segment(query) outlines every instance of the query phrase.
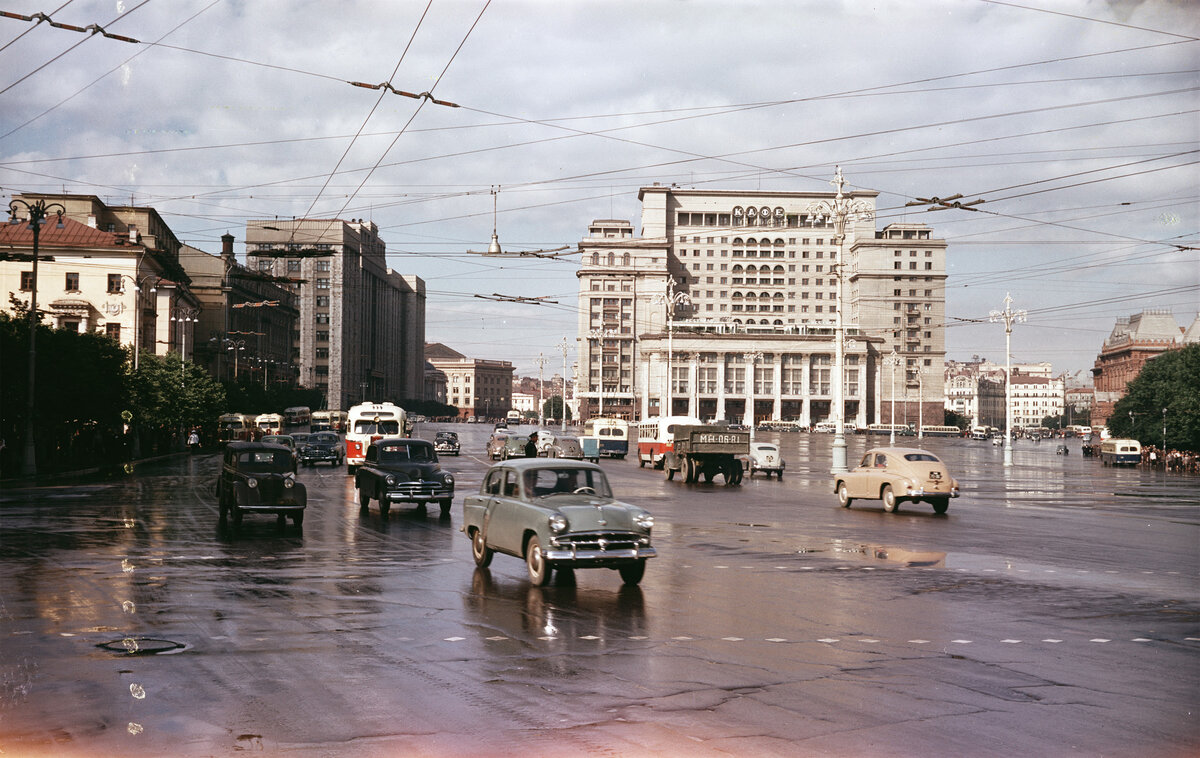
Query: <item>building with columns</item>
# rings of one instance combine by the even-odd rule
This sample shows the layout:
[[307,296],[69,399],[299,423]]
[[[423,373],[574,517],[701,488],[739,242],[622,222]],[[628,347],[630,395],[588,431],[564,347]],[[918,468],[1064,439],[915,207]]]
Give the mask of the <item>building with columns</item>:
[[1187,330],[1182,329],[1170,309],[1146,309],[1140,313],[1118,318],[1110,335],[1104,342],[1092,370],[1095,394],[1091,419],[1094,426],[1105,426],[1116,403],[1125,395],[1127,386],[1140,372],[1147,362],[1167,351],[1181,347],[1189,341],[1200,341],[1200,313]]
[[[904,367],[896,388],[897,410],[915,420],[923,400],[925,423],[941,423],[943,402],[945,243],[920,224],[889,225],[878,232],[868,213],[847,222],[845,243],[838,246],[832,221],[812,206],[833,201],[834,192],[753,192],[681,189],[656,185],[641,188],[642,228],[638,236],[629,220],[594,220],[580,245],[578,393],[582,416],[615,415],[630,419],[674,413],[747,423],[779,419],[814,425],[831,414],[839,255],[846,256],[843,289],[846,305],[845,418],[861,426],[888,421],[892,387],[881,371],[882,356],[895,347]],[[876,193],[852,191],[846,197],[873,211]]]

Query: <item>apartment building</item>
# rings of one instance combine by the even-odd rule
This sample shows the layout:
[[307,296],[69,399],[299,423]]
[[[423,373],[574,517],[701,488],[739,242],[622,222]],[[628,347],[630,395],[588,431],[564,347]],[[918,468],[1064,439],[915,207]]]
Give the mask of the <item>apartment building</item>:
[[374,223],[360,219],[303,219],[287,220],[251,220],[246,227],[247,268],[260,274],[277,278],[296,294],[299,318],[291,340],[298,357],[300,384],[324,390],[329,408],[344,409],[364,401],[397,401],[425,397],[425,284],[419,277],[402,275],[387,267],[384,244]]

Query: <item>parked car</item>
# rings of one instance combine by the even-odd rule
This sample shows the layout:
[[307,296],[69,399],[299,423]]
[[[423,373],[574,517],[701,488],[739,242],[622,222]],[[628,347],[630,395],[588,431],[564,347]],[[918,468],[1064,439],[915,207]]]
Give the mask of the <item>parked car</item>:
[[393,503],[414,504],[423,512],[427,503],[436,501],[440,506],[442,518],[449,518],[454,491],[454,476],[442,470],[432,443],[426,440],[407,438],[385,438],[371,443],[366,452],[364,463],[358,469],[355,476],[355,484],[358,490],[361,509],[367,510],[372,499],[378,500],[381,514],[386,518]]
[[546,585],[553,571],[569,572],[577,568],[608,568],[617,570],[626,584],[638,584],[644,575],[646,560],[658,555],[651,543],[652,516],[640,507],[615,500],[602,469],[593,463],[535,458],[508,461],[491,466],[478,493],[464,499],[462,531],[472,540],[472,555],[478,567],[488,567],[496,551],[524,559],[530,581],[535,585]]
[[759,471],[764,472],[769,480],[774,473],[781,481],[785,465],[778,445],[771,443],[751,442],[748,459],[748,468],[750,476]]
[[881,499],[884,511],[891,512],[898,510],[902,501],[929,502],[937,514],[945,514],[951,498],[959,497],[959,484],[950,474],[944,463],[935,455],[927,451],[915,448],[885,447],[867,451],[858,466],[846,474],[835,475],[834,490],[841,505],[848,508],[854,499]]
[[494,461],[500,460],[507,444],[508,435],[507,431],[498,431],[493,432],[488,441],[486,451],[490,459]]
[[572,459],[581,460],[585,457],[580,438],[573,436],[554,436],[551,444],[547,446],[546,457],[564,459]]
[[291,451],[293,458],[293,470],[295,470],[298,457],[297,448],[294,439],[291,435],[264,435],[260,441],[267,443],[283,445]]
[[299,460],[303,465],[312,467],[321,462],[331,463],[335,466],[341,466],[344,460],[344,448],[340,436],[333,432],[319,432],[310,435],[307,445],[299,451]]
[[292,432],[290,436],[292,437],[297,451],[299,451],[308,443],[311,433]]
[[246,513],[268,513],[276,515],[281,527],[289,516],[297,527],[302,526],[307,500],[306,486],[295,479],[295,463],[292,451],[284,445],[265,442],[230,442],[223,451],[222,468],[216,485],[219,509],[219,521],[223,527],[230,517],[234,526],[239,527]]
[[547,429],[537,429],[533,431],[538,435],[536,446],[539,456],[546,457],[549,455],[549,451],[556,439],[556,433]]
[[460,456],[460,443],[456,432],[448,431],[441,431],[436,433],[434,444],[436,451],[441,455],[449,455]]

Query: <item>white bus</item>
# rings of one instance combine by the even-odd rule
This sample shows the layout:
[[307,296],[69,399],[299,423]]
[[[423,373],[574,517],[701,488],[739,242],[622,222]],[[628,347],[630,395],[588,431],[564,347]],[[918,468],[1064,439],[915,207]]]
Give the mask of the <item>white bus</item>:
[[387,437],[399,437],[407,432],[406,412],[394,404],[386,403],[365,403],[354,406],[348,412],[348,422],[345,440],[345,455],[348,471],[353,474],[364,461],[367,449],[371,442]]
[[627,421],[619,418],[595,417],[585,422],[581,437],[587,439],[596,439],[596,445],[597,456],[624,459],[629,449],[628,431],[629,425]]
[[258,415],[255,421],[255,427],[260,431],[262,435],[271,435],[280,434],[282,430],[283,418],[281,415],[272,413]]
[[345,431],[347,423],[348,415],[345,411],[333,410],[318,410],[311,413],[311,425],[313,431],[320,431],[324,430],[329,431],[341,432]]
[[307,407],[299,406],[286,408],[283,415],[286,425],[291,426],[297,426],[308,425],[311,420],[311,410]]
[[676,426],[700,425],[704,423],[697,417],[685,416],[669,416],[667,417],[651,417],[641,422],[638,427],[638,443],[637,447],[639,466],[643,467],[648,463],[657,469],[661,466],[665,453],[673,449],[673,436]]

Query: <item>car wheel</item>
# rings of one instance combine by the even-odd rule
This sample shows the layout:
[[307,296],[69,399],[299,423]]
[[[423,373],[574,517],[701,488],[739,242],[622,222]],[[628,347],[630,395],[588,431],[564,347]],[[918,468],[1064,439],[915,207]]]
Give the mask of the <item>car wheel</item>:
[[633,564],[619,567],[618,570],[624,583],[628,585],[636,585],[640,582],[644,575],[646,563],[645,558]]
[[840,482],[837,491],[837,496],[839,504],[844,508],[848,508],[854,500],[848,495],[848,488],[844,482]]
[[898,506],[898,501],[891,485],[884,485],[881,496],[884,512],[894,512]]
[[669,467],[664,461],[663,467],[665,478],[668,482],[669,481],[673,480],[675,474],[675,470]]
[[292,518],[293,524],[297,527],[301,527],[303,523],[304,519],[304,511],[300,511],[293,514],[291,518]]
[[489,566],[494,556],[494,551],[487,547],[484,535],[482,529],[475,529],[472,535],[472,556],[476,565],[481,568],[485,568]]
[[240,527],[243,519],[243,512],[241,508],[234,504],[231,508],[231,519],[234,527]]
[[536,535],[529,538],[526,548],[526,562],[529,579],[536,586],[543,586],[548,583],[552,569],[545,559]]
[[641,458],[639,455],[639,466],[640,468],[644,468],[646,464],[646,460]]
[[777,480],[782,481],[783,474],[782,470],[776,472],[776,474]]
[[949,501],[947,498],[938,498],[931,501],[931,503],[936,514],[944,514],[948,511]]
[[369,509],[371,498],[369,491],[364,486],[359,489],[359,497],[360,507],[363,511]]
[[696,462],[689,458],[684,460],[681,472],[685,483],[694,483],[697,479],[697,469]]
[[452,500],[444,500],[440,502],[440,517],[443,519],[449,519],[451,515]]
[[388,517],[390,510],[390,503],[385,500],[380,499],[380,509],[381,517],[386,518]]

